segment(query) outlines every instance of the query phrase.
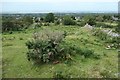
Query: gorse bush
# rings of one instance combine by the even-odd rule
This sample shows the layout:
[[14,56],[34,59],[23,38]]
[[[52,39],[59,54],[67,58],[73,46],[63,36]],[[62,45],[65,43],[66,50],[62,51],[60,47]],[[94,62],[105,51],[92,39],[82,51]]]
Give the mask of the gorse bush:
[[33,37],[34,38],[26,43],[26,44],[29,50],[27,54],[28,60],[33,60],[37,62],[48,62],[53,61],[57,59],[59,59],[59,58],[64,56],[65,55],[61,53],[63,49],[60,47],[61,42],[62,42],[65,37],[65,33],[63,32],[55,31],[45,30],[43,31],[38,33],[34,33]]

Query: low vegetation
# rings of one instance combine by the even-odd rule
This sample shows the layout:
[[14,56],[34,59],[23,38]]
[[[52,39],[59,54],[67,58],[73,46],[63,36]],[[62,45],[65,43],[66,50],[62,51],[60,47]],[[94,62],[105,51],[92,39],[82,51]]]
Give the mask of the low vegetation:
[[[112,23],[116,24],[116,23],[115,19],[114,21],[111,16],[115,16],[113,15],[97,14],[92,15],[84,14],[79,17],[76,15],[65,15],[59,16],[55,14],[51,13],[50,13],[43,15],[45,16],[31,18],[31,16],[26,16],[26,15],[19,17],[16,16],[10,17],[3,16],[3,26],[2,47],[3,54],[2,52],[3,58],[3,72],[2,74],[4,78],[24,78],[22,77],[29,78],[52,78],[56,79],[83,78],[118,78],[118,51],[120,42],[119,37],[112,37],[103,31],[107,29],[113,30],[114,32],[119,33],[118,29],[118,25],[112,26],[114,25],[109,24],[109,26],[105,26],[107,21],[107,23]],[[88,23],[88,27],[84,27],[86,23],[87,25]],[[89,26],[90,24],[92,28],[90,30]],[[102,27],[99,26],[104,26]]]

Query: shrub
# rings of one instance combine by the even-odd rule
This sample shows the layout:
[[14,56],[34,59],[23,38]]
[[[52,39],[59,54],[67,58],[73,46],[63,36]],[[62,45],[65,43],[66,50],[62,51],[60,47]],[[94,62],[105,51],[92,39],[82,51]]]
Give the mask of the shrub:
[[72,20],[70,16],[65,16],[63,20],[63,24],[66,25],[75,25],[77,23],[73,20]]
[[97,36],[102,40],[108,40],[109,39],[109,35],[108,37],[107,33],[104,32],[99,29],[94,29],[93,31],[93,35],[96,36]]
[[82,49],[81,51],[81,55],[82,55],[86,58],[88,58],[94,55],[94,51],[86,49]]
[[45,18],[45,22],[54,22],[55,17],[53,13],[48,13]]
[[88,19],[87,23],[92,26],[96,24],[95,20],[93,18],[89,18],[91,19]]
[[93,56],[95,59],[100,59],[102,57],[98,54],[97,54]]
[[14,32],[10,31],[9,30],[9,34],[12,34]]
[[[100,55],[96,54],[95,54],[93,50],[85,49],[87,48],[83,49],[75,45],[65,44],[64,48],[65,47],[64,53],[69,53],[69,54],[74,56],[76,54],[80,54],[80,56],[84,56],[85,58],[89,58],[100,59]],[[68,63],[70,59],[71,60],[72,60],[71,56],[68,56]]]
[[82,27],[85,26],[86,22],[84,21],[80,21],[82,22],[77,22],[77,25]]
[[27,42],[26,44],[29,50],[27,54],[28,60],[34,60],[36,62],[45,62],[43,63],[53,61],[57,59],[61,59],[59,58],[65,56],[63,55],[65,54],[61,53],[63,49],[60,47],[61,42],[62,42],[65,37],[65,36],[64,32],[60,32],[56,31],[52,32],[54,31],[46,31],[46,30],[38,33],[34,33],[33,38],[32,40]]
[[21,37],[18,39],[23,40],[23,38]]

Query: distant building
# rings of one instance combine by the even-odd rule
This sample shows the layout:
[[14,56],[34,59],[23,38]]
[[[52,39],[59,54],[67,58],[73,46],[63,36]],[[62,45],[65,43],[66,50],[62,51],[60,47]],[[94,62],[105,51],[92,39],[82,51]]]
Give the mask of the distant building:
[[33,17],[33,21],[36,22],[36,21],[39,22],[41,21],[41,18],[39,17]]
[[80,17],[75,17],[76,20],[80,20]]
[[113,16],[112,15],[112,19],[116,21],[119,19],[117,18]]

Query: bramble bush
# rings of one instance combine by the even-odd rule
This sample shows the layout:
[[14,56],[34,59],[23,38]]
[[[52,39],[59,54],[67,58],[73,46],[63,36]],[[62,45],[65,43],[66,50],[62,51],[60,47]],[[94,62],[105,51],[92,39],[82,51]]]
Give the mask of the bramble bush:
[[33,38],[32,40],[27,42],[26,44],[29,50],[27,53],[27,56],[28,60],[34,60],[36,62],[42,62],[44,63],[54,61],[57,59],[58,60],[59,58],[64,56],[64,53],[63,55],[62,50],[63,50],[60,46],[61,43],[65,37],[65,33],[63,32],[56,31],[44,30],[44,31],[36,33],[34,33]]

